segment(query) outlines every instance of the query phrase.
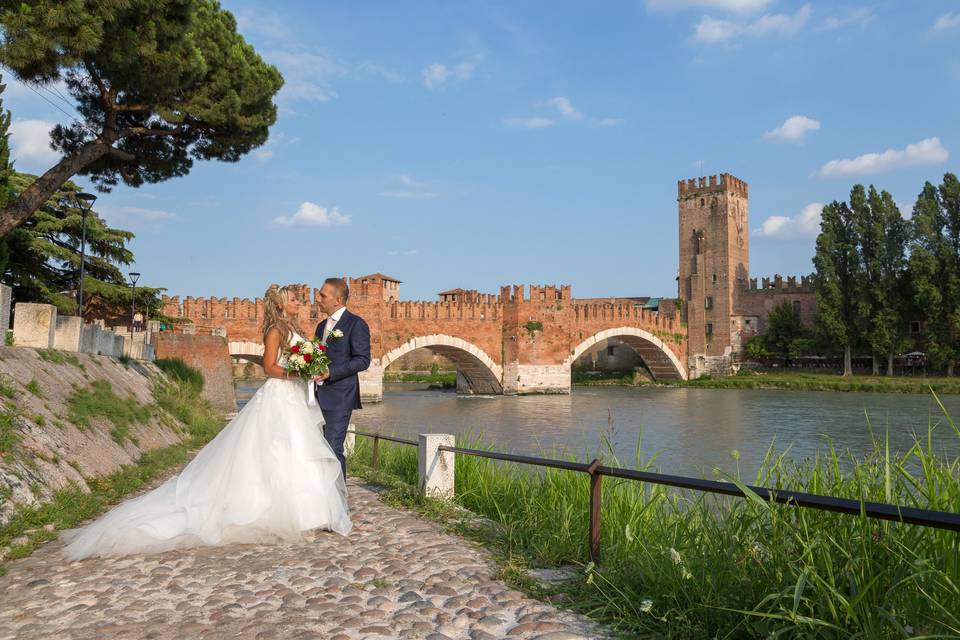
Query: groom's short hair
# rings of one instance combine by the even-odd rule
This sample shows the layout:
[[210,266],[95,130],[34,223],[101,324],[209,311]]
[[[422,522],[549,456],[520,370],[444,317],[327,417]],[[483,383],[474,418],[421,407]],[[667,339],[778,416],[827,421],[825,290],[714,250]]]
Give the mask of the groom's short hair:
[[331,286],[331,287],[344,304],[347,302],[349,295],[349,288],[346,281],[341,278],[327,278],[324,283]]

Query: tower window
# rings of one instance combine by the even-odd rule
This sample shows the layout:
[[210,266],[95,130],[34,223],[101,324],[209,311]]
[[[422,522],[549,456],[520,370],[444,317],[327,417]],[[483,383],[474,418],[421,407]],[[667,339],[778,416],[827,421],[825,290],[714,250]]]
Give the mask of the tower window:
[[714,273],[712,276],[712,280],[713,284],[716,284],[717,282],[717,274]]
[[921,323],[918,321],[911,321],[910,326],[910,330],[911,334],[919,334],[921,331]]
[[793,308],[795,313],[799,315],[801,311],[801,302],[798,300],[794,300],[793,303]]
[[707,323],[706,326],[706,335],[708,336],[712,336],[713,332],[713,324],[711,323]]
[[711,296],[707,296],[706,298],[705,305],[705,309],[709,309],[708,310],[713,308],[713,297]]
[[705,200],[706,199],[702,198],[700,200],[700,206],[701,208],[705,206]]

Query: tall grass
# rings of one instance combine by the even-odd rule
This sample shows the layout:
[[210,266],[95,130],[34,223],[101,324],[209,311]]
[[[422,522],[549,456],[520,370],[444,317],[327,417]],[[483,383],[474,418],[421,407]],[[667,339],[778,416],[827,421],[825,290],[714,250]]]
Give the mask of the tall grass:
[[[772,504],[759,499],[738,499],[604,477],[602,501],[602,565],[590,565],[587,546],[588,478],[582,473],[524,467],[468,456],[456,457],[456,502],[499,523],[496,544],[509,557],[537,566],[582,565],[582,577],[568,585],[575,607],[612,624],[625,634],[669,638],[891,638],[960,636],[960,533]],[[941,457],[934,450],[931,437],[935,429],[950,429],[960,439],[960,431],[944,410],[944,423],[928,425],[928,433],[907,451],[896,455],[880,437],[865,456],[839,452],[829,446],[812,458],[796,463],[772,445],[754,478],[730,477],[731,481],[960,513],[960,460]],[[414,447],[381,446],[382,468],[415,482],[416,452]],[[651,460],[645,460],[637,468],[655,470]],[[604,462],[616,467],[619,463],[609,452]],[[358,448],[358,463],[368,453]]]

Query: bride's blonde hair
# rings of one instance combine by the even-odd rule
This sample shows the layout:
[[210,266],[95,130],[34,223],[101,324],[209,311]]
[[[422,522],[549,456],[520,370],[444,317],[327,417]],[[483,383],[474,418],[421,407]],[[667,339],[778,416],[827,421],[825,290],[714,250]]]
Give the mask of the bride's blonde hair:
[[264,307],[263,336],[264,342],[270,329],[275,328],[279,330],[285,341],[289,341],[294,331],[301,333],[297,318],[289,316],[286,311],[286,306],[292,295],[292,289],[286,286],[281,287],[275,284],[270,286],[264,295]]

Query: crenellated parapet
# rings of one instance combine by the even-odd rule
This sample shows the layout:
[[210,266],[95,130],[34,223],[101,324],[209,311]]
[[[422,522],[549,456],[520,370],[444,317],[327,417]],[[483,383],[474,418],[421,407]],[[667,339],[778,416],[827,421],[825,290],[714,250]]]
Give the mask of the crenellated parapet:
[[777,273],[772,278],[766,277],[749,279],[748,285],[740,292],[749,295],[759,295],[779,293],[814,293],[814,287],[813,276],[789,276],[785,278]]
[[678,181],[678,198],[683,198],[710,192],[730,191],[746,198],[749,196],[749,187],[746,182],[728,173],[723,173],[718,176],[714,175],[688,179]]

